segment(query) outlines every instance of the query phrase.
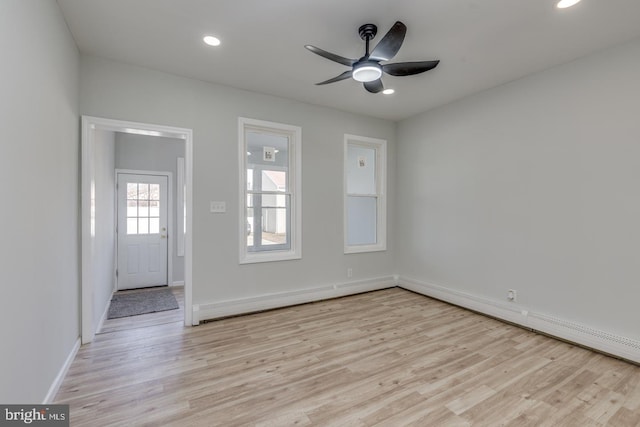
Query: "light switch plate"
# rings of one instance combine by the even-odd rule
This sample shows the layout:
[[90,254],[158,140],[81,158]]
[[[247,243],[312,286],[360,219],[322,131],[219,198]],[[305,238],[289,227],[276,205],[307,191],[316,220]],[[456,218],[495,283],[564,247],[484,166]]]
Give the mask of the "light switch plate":
[[225,213],[226,211],[226,202],[222,201],[210,201],[210,212],[213,213]]

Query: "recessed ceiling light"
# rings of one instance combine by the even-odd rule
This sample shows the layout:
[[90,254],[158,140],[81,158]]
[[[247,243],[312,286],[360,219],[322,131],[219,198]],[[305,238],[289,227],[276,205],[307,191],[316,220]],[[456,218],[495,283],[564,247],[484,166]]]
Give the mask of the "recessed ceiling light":
[[219,46],[221,43],[221,41],[217,38],[213,36],[205,36],[203,39],[204,43],[205,43],[210,46]]
[[559,0],[556,5],[557,8],[562,9],[571,7],[580,2],[582,0]]
[[383,94],[387,95],[391,95],[391,94],[395,93],[395,90],[390,88],[388,89],[383,90]]

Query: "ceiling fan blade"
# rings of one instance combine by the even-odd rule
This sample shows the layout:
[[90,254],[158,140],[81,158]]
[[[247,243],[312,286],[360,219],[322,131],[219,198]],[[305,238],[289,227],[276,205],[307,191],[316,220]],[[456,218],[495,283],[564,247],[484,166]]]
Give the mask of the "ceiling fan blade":
[[325,58],[338,63],[342,64],[346,66],[352,66],[356,61],[355,59],[351,59],[340,56],[332,53],[311,45],[305,45],[305,48],[314,53]]
[[402,22],[397,21],[387,33],[380,41],[370,54],[368,58],[377,61],[388,61],[396,55],[400,48],[406,35],[407,27]]
[[343,80],[347,79],[352,77],[352,72],[353,71],[349,70],[335,77],[319,83],[316,83],[316,85],[323,85]]
[[386,64],[382,66],[383,71],[393,76],[404,76],[413,75],[428,71],[434,68],[439,64],[440,60],[435,60],[433,61],[405,62],[389,64]]
[[373,81],[363,83],[365,88],[368,92],[374,93],[378,93],[382,91],[384,88],[383,84],[381,80],[382,79],[378,79]]

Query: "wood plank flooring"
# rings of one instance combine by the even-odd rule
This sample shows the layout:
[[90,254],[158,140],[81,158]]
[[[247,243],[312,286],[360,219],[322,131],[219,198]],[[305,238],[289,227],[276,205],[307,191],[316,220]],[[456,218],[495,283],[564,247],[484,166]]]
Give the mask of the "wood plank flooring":
[[506,324],[399,288],[391,289],[211,322],[189,329],[176,322],[125,330],[116,330],[96,336],[95,342],[81,348],[57,396],[56,402],[71,404],[71,426],[375,426],[640,426],[640,367]]
[[[98,334],[108,333],[118,331],[159,325],[169,323],[175,323],[184,324],[184,286],[171,286],[169,288],[175,296],[179,306],[179,310],[170,310],[139,315],[105,320]],[[142,290],[138,289],[127,291],[120,291],[121,294],[135,292],[137,293],[142,292],[153,291],[159,288],[150,288]]]

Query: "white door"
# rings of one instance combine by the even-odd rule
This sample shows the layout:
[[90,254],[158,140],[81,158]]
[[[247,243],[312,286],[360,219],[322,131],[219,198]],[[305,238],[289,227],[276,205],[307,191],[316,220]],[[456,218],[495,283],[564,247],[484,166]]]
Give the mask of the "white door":
[[168,180],[167,176],[118,173],[117,180],[117,192],[118,218],[117,235],[118,245],[117,282],[119,290],[154,286],[167,285],[167,256],[168,252],[167,215],[167,194]]

